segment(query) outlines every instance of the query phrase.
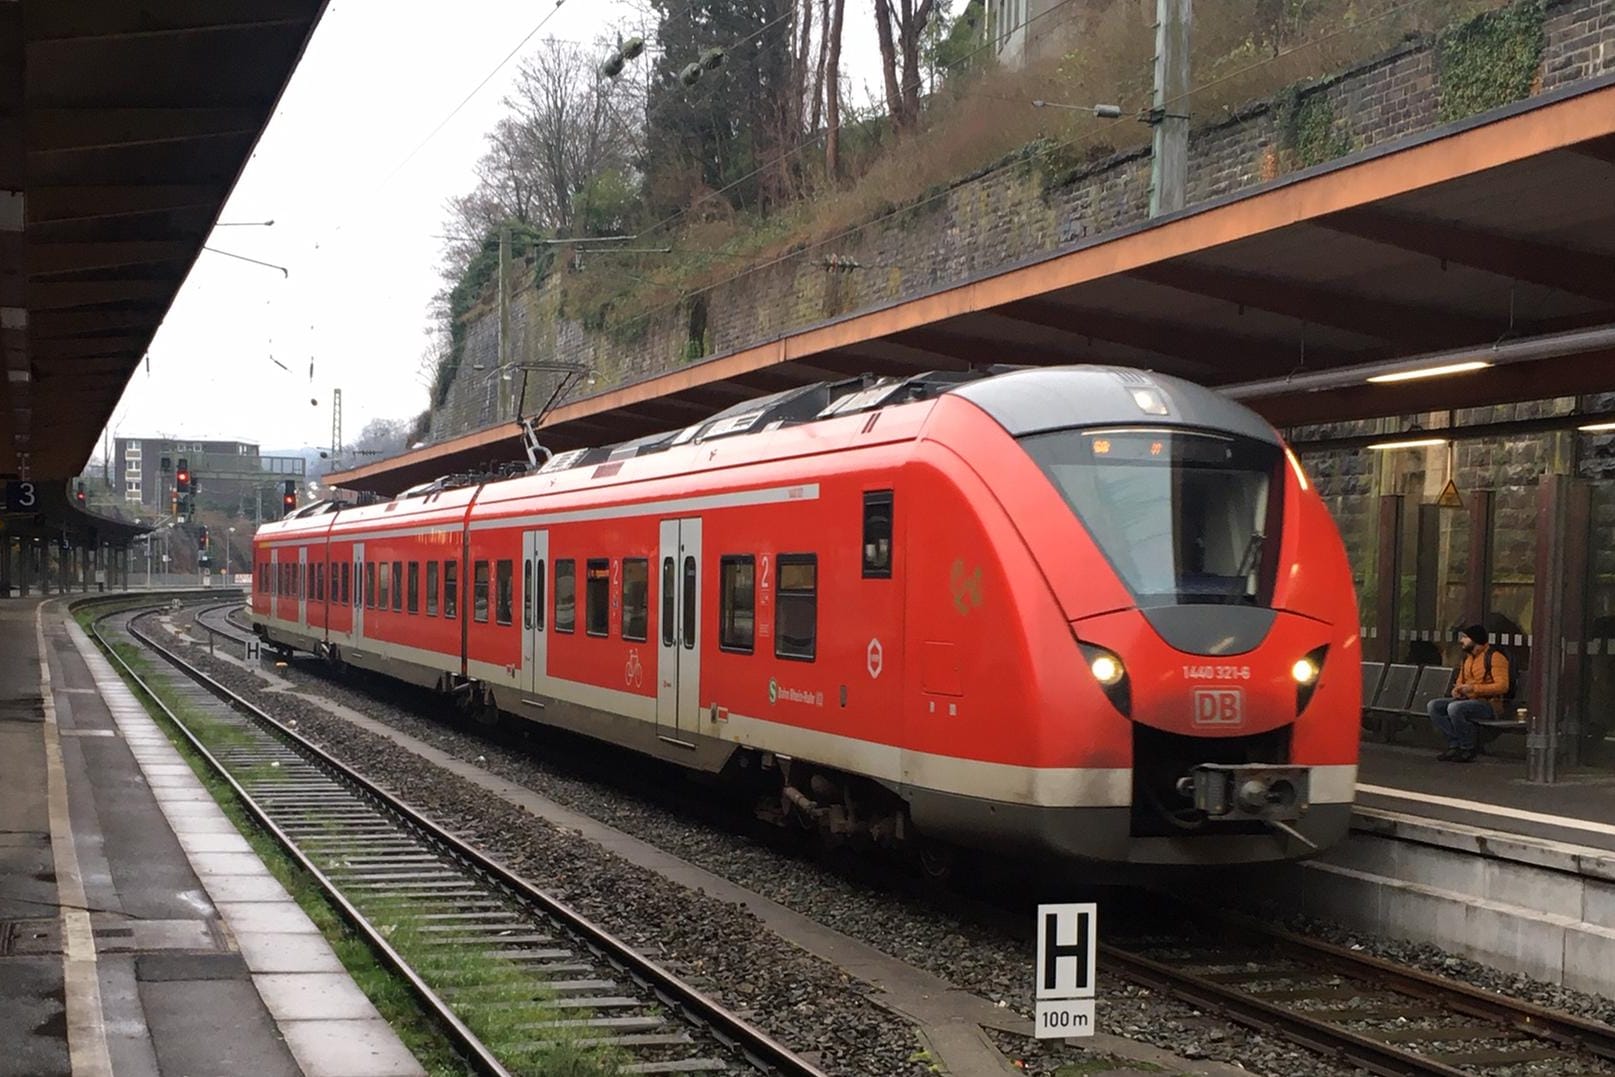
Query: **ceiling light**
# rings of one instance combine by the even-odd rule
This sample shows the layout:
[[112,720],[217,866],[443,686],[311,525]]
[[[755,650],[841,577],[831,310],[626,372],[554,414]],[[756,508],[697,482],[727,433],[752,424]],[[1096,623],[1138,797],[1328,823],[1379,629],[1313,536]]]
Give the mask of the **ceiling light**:
[[1418,438],[1372,443],[1366,446],[1370,450],[1391,450],[1424,447],[1433,447],[1447,444],[1447,439],[1441,438]]
[[1416,368],[1372,376],[1365,379],[1371,383],[1391,383],[1435,377],[1474,371],[1493,365],[1485,361],[1476,360],[1442,365]]
[[1579,426],[1577,429],[1583,432],[1606,432],[1615,431],[1615,422],[1601,422],[1592,424]]

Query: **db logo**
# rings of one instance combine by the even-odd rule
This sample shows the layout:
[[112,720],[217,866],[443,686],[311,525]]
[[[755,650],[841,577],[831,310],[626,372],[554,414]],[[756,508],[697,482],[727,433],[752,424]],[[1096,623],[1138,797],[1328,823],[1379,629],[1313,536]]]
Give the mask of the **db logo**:
[[1243,690],[1235,688],[1195,688],[1193,692],[1194,714],[1194,726],[1237,727],[1243,724]]

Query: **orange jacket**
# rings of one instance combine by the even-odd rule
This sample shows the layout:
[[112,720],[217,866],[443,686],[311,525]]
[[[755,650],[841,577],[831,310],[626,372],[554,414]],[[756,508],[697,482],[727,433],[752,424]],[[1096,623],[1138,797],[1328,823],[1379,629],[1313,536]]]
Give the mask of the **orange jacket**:
[[[1472,689],[1469,697],[1490,701],[1495,716],[1503,717],[1504,698],[1509,689],[1511,672],[1507,657],[1502,652],[1496,652],[1488,645],[1465,657],[1460,667],[1457,684]],[[1490,653],[1490,676],[1487,675],[1487,657]]]

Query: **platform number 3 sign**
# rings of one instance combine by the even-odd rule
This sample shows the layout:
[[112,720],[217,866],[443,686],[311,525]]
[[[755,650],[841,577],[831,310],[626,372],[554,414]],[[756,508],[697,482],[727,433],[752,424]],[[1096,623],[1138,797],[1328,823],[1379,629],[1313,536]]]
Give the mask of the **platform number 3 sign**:
[[36,485],[33,481],[21,480],[6,482],[6,511],[16,512],[33,511],[39,507],[39,499]]
[[1092,903],[1040,904],[1037,915],[1037,944],[1035,1033],[1038,1038],[1084,1037],[1094,1035],[1097,904]]

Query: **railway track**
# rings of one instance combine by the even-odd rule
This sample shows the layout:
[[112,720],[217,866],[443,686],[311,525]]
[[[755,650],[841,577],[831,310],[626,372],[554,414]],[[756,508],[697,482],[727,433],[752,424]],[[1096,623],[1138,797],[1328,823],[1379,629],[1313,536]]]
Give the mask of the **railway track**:
[[1248,1026],[1267,1031],[1375,1074],[1462,1077],[1494,1073],[1615,1074],[1615,1028],[1497,994],[1239,916],[1193,910],[1173,901],[1160,909],[1156,923],[1192,923],[1198,933],[1187,940],[1182,932],[1100,946],[1099,968]]
[[[791,1077],[823,1077],[823,1072],[660,966],[441,828],[192,666],[180,653],[135,623],[151,609],[107,614],[94,624],[95,634],[110,655],[183,732],[192,745],[233,788],[253,816],[316,881],[336,908],[404,980],[479,1073],[560,1072],[583,1074],[762,1073]],[[111,645],[126,639],[162,660],[143,679]],[[234,603],[201,610],[216,626]]]
[[[1264,923],[1170,903],[1152,913],[1150,923],[1196,924],[1197,933],[1143,937],[1101,946],[1101,974],[1114,975],[1372,1073],[1390,1075],[1615,1074],[1615,1029],[1320,941],[1280,931]],[[237,639],[251,636],[250,628],[238,620],[238,603],[200,611],[197,619],[208,629]],[[1025,930],[1020,911],[1003,923],[1015,934]]]

